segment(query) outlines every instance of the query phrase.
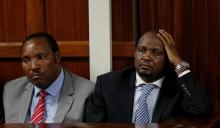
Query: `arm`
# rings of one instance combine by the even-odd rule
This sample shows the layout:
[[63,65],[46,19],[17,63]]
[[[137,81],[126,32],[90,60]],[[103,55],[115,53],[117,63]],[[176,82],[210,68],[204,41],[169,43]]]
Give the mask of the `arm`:
[[107,120],[107,112],[105,103],[103,94],[102,89],[102,84],[100,79],[98,76],[97,81],[94,92],[88,99],[86,103],[85,114],[85,122],[106,122]]
[[176,66],[182,62],[183,61],[178,54],[178,53],[175,47],[175,43],[171,35],[165,31],[163,30],[159,30],[159,33],[157,35],[162,42],[164,46],[167,53],[168,58],[171,64],[174,64],[172,65]]
[[[177,71],[178,78],[179,76],[178,81],[177,81],[182,93],[181,93],[183,98],[182,99],[182,107],[185,112],[192,115],[198,115],[210,113],[211,107],[209,106],[211,106],[208,95],[201,87],[199,83],[190,71],[191,70],[184,70],[179,74]],[[183,61],[179,55],[175,47],[175,43],[171,35],[165,31],[163,30],[159,30],[158,36],[161,40],[164,46],[167,53],[168,58],[171,64],[172,64],[177,68],[179,64],[183,63]]]
[[204,90],[196,79],[194,75],[191,73],[189,73],[179,78],[178,79],[178,84],[181,90],[181,94],[182,96],[181,101],[182,105],[181,105],[184,111],[185,112],[190,115],[195,115],[193,116],[202,115],[210,115],[211,113],[211,105],[209,97],[207,92],[204,91]]

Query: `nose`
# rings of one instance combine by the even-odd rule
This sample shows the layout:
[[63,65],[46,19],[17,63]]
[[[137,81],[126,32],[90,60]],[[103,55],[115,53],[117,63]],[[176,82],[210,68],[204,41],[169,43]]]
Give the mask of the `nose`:
[[31,63],[31,70],[35,70],[40,68],[40,67],[37,61],[36,60],[32,60]]

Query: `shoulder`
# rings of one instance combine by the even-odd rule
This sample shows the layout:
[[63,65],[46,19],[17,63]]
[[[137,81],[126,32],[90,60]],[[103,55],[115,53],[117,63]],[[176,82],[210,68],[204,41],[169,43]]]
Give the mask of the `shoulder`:
[[4,91],[11,90],[11,91],[18,90],[20,88],[21,89],[25,88],[25,84],[26,86],[29,82],[30,83],[27,77],[25,76],[21,77],[20,77],[10,81],[6,82],[5,86],[4,87]]
[[93,84],[95,83],[91,81],[78,75],[71,72],[67,70],[64,70],[65,77],[66,76],[68,76],[72,79],[85,83],[89,84]]
[[8,102],[10,107],[10,101],[15,101],[19,99],[26,89],[28,87],[31,85],[32,85],[27,78],[28,77],[23,76],[25,77],[21,77],[7,82],[4,87],[3,93],[3,97],[4,103],[6,103],[7,104]]
[[95,87],[95,83],[94,82],[82,77],[71,72],[67,70],[64,70],[64,74],[66,81],[72,81],[70,82],[74,84],[71,85],[76,86],[81,86],[82,89],[84,87],[93,88],[94,85]]
[[97,79],[108,80],[113,80],[122,79],[126,79],[132,76],[135,72],[135,68],[131,67],[127,67],[125,68],[124,68],[120,70],[109,72],[99,76],[98,77]]
[[106,88],[110,88],[114,86],[115,87],[125,87],[123,86],[127,87],[135,82],[135,68],[127,67],[126,68],[116,71],[114,71],[101,75],[97,77],[96,85],[105,85]]

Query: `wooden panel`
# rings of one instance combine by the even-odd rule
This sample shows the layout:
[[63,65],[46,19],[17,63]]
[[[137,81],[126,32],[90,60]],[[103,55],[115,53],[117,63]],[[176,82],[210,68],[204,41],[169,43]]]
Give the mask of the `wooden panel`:
[[[206,34],[207,34],[208,38],[208,55],[207,53],[203,54],[204,58],[205,56],[209,56],[205,58],[208,58],[208,62],[209,66],[207,67],[208,73],[208,75],[205,75],[208,77],[209,81],[208,85],[210,88],[210,92],[212,92],[212,95],[215,99],[215,105],[218,105],[216,106],[215,107],[216,113],[220,114],[220,85],[219,87],[220,81],[220,37],[219,39],[220,31],[220,1],[218,0],[213,0],[211,1],[207,1],[207,18],[208,30]],[[203,65],[203,62],[202,63]]]
[[88,57],[78,58],[67,58],[63,57],[65,58],[61,58],[62,64],[63,67],[70,70],[71,71],[76,74],[86,78],[89,79],[89,59]]
[[20,42],[29,34],[35,32],[39,32],[41,31],[48,32],[54,36],[57,40],[63,40],[67,41],[76,40],[76,41],[83,40],[88,40],[89,36],[88,35],[89,31],[88,26],[88,0],[29,0],[1,0],[0,3],[0,42],[13,42],[15,41]]
[[23,37],[24,37],[26,32],[25,30],[26,26],[25,17],[25,0],[1,0],[0,5],[0,42],[11,41],[22,41]]
[[4,41],[4,37],[3,39],[4,35],[3,26],[4,26],[3,17],[4,16],[3,9],[2,4],[3,6],[3,2],[4,1],[0,0],[0,41]]
[[[210,88],[209,83],[208,75],[207,75],[209,71],[209,62],[208,57],[209,59],[208,53],[209,49],[208,46],[208,42],[207,19],[207,10],[206,6],[207,6],[206,2],[202,2],[198,0],[194,0],[194,4],[192,6],[192,24],[191,29],[192,29],[191,33],[192,37],[192,40],[187,43],[186,48],[182,49],[188,51],[190,50],[187,50],[187,47],[191,49],[190,53],[186,54],[193,64],[192,67],[202,84],[202,85],[208,87],[206,88]],[[182,42],[182,46],[184,46],[184,42]],[[187,32],[189,32],[185,30],[185,34]],[[182,35],[183,37],[183,32]]]
[[134,35],[133,15],[133,0],[112,0],[112,37],[113,41],[134,41]]
[[172,13],[174,8],[173,7],[173,1],[169,0],[140,0],[140,21],[140,33],[142,34],[149,30],[163,28],[169,31],[173,29],[170,28],[172,28],[173,20]]
[[1,66],[0,71],[1,76],[0,79],[0,86],[3,86],[4,85],[6,81],[14,79],[23,75],[23,72],[21,64],[21,59],[15,58],[14,59],[10,58],[11,59],[1,59],[0,62],[0,68]]
[[88,0],[46,0],[45,3],[45,16],[47,31],[56,37],[57,40],[63,40],[67,41],[76,40],[76,41],[81,40],[89,40],[89,36],[88,35],[89,31],[88,22]]
[[131,57],[113,57],[113,70],[119,70],[125,67],[127,67],[134,66],[134,62],[133,64],[134,59],[133,56],[129,56]]
[[[88,41],[58,41],[59,46],[62,57],[89,57],[89,45]],[[22,42],[7,42],[1,43],[0,41],[0,58],[18,58],[22,55],[20,55],[21,51],[20,51],[22,43]],[[123,42],[115,41],[117,42],[113,42],[113,56],[122,57],[129,57],[133,56],[133,55],[135,48],[134,42]]]
[[[64,57],[88,57],[89,51],[88,52],[89,47],[88,46],[88,41],[60,41],[58,42],[60,49],[61,55]],[[8,43],[3,42],[5,43],[0,43],[0,58],[17,58],[21,56],[20,53],[21,53],[20,49],[21,49],[22,42],[12,42],[14,43],[6,42]]]
[[135,43],[132,41],[128,42],[124,41],[114,41],[113,44],[112,48],[113,52],[112,50],[113,57],[125,57],[125,58],[129,57],[133,57],[135,49]]
[[44,15],[44,0],[26,0],[26,30],[28,35],[34,32],[44,32],[46,31],[46,27],[44,23],[45,18]]

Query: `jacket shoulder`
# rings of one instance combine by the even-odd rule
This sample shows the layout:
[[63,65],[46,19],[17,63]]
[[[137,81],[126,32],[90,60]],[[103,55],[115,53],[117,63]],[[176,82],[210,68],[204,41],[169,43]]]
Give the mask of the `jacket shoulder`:
[[68,75],[70,79],[71,78],[74,82],[75,81],[82,83],[84,85],[94,85],[95,83],[94,82],[82,77],[67,70],[65,70],[65,75]]
[[97,77],[100,79],[115,79],[113,80],[118,79],[125,79],[129,77],[135,73],[135,68],[131,67],[127,67],[120,70],[114,71],[113,71],[106,73]]
[[21,77],[20,77],[10,81],[6,82],[6,84],[4,86],[4,92],[9,90],[13,91],[12,92],[16,90],[23,89],[25,88],[25,84],[26,86],[29,82],[28,78],[25,76]]

